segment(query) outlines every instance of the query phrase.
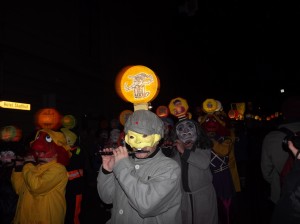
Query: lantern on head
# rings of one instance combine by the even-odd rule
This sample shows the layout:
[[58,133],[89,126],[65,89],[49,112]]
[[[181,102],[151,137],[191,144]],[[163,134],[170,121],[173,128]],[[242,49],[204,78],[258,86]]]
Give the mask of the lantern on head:
[[189,107],[187,101],[184,99],[180,97],[178,97],[173,99],[172,99],[169,104],[169,109],[170,113],[179,119],[186,118],[187,116],[188,111]]
[[215,113],[213,112],[217,111],[221,109],[221,107],[216,100],[212,99],[206,99],[203,103],[203,111],[207,113]]
[[61,126],[62,118],[61,114],[54,108],[42,108],[44,109],[40,109],[35,115],[35,123],[38,128],[56,130]]
[[139,65],[134,66],[127,66],[120,71],[117,76],[115,82],[115,87],[116,91],[121,98],[126,101],[130,102],[134,104],[134,110],[144,109],[148,111],[149,103],[154,99],[155,99],[158,94],[160,86],[160,82],[159,79],[151,69],[145,66]]

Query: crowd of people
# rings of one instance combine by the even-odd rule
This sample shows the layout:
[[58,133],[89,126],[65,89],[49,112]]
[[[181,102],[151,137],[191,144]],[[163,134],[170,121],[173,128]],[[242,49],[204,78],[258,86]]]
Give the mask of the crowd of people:
[[[289,128],[296,136],[300,129],[300,98],[294,97],[284,102],[282,109],[282,119],[271,125],[264,125],[260,122],[246,118],[242,121],[230,121],[221,108],[213,111],[203,109],[201,114],[197,114],[197,119],[186,116],[177,116],[162,117],[149,110],[135,110],[122,126],[115,118],[110,123],[102,120],[97,131],[62,128],[55,130],[40,128],[30,138],[17,141],[0,139],[0,146],[0,222],[4,224],[41,223],[60,224],[108,223],[112,224],[131,223],[225,224],[256,223],[278,224],[283,223],[300,223],[300,180],[299,176],[300,144],[292,137],[278,130],[282,126]],[[282,178],[281,174],[290,153],[293,163],[288,174]],[[90,208],[95,210],[95,215],[90,217]],[[181,112],[186,110],[181,104]],[[98,204],[93,208],[90,204]]]

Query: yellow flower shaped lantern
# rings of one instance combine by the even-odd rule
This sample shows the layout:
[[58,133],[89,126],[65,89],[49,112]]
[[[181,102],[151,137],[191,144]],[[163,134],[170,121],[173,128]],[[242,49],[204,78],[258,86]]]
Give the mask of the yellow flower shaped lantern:
[[202,108],[203,106],[203,111],[207,113],[213,113],[218,110],[218,109],[220,106],[216,100],[212,99],[208,98],[210,99],[206,99],[203,103]]

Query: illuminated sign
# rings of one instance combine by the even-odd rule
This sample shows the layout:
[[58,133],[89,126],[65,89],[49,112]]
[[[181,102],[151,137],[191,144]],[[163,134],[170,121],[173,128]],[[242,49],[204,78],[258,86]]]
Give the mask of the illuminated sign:
[[21,103],[17,102],[4,101],[0,101],[0,107],[3,108],[13,109],[22,110],[30,110],[31,106],[30,104]]

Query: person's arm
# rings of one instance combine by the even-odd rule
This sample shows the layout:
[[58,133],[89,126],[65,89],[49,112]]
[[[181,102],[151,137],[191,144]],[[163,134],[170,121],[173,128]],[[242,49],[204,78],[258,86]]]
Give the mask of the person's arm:
[[292,141],[288,141],[288,146],[293,155],[294,155],[296,160],[300,160],[300,149],[297,149],[293,143]]
[[270,150],[273,150],[269,147],[273,147],[272,140],[268,134],[264,139],[262,144],[261,159],[261,171],[264,178],[268,183],[271,183],[273,179],[274,165],[270,154]]
[[23,177],[30,192],[37,195],[47,193],[54,189],[57,186],[63,181],[67,181],[68,180],[68,176],[66,168],[62,165],[58,163],[57,162],[49,168],[43,166],[48,166],[49,164],[42,165],[39,170],[31,164],[28,164],[24,165],[23,170]]

